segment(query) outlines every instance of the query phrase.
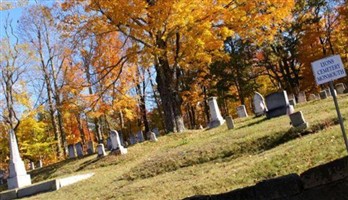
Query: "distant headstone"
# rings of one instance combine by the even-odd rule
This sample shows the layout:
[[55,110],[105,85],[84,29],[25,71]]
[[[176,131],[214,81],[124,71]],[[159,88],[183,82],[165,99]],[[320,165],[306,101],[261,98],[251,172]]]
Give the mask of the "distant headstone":
[[125,154],[127,153],[127,149],[123,147],[120,141],[120,138],[118,132],[114,130],[112,130],[109,135],[110,135],[111,142],[112,146],[112,152],[115,152],[119,154]]
[[133,145],[137,143],[135,136],[132,134],[131,133],[129,140],[130,141],[130,145]]
[[35,168],[35,163],[34,162],[30,162],[30,170],[34,170]]
[[97,148],[98,157],[102,157],[106,155],[105,149],[103,144],[99,144],[98,143]]
[[320,99],[326,99],[328,97],[327,90],[324,90],[320,91],[319,96],[320,94]]
[[43,167],[43,163],[42,160],[39,160],[39,168],[42,168]]
[[4,183],[4,181],[3,181],[5,174],[4,176],[5,172],[2,170],[0,170],[0,185],[3,185]]
[[296,98],[294,94],[289,94],[288,97],[289,101],[293,99],[294,99],[296,103]]
[[298,103],[303,103],[307,102],[306,96],[305,92],[300,92],[298,95]]
[[295,107],[296,105],[296,100],[294,99],[290,99],[289,102],[289,104]]
[[234,122],[232,117],[231,116],[227,116],[226,119],[226,123],[229,130],[234,128]]
[[298,111],[298,112],[293,113],[289,115],[291,122],[292,126],[298,129],[304,129],[308,128],[308,122],[306,122],[303,116],[303,115],[302,111]]
[[149,134],[150,141],[155,142],[159,141],[158,140],[155,133],[150,131]]
[[294,110],[293,106],[290,105],[289,102],[286,91],[281,91],[283,92],[278,92],[272,93],[266,96],[266,103],[268,110],[266,114],[267,118],[271,118],[280,116],[282,115],[291,114]]
[[78,157],[83,157],[84,156],[82,143],[80,142],[79,142],[75,144],[76,152]]
[[144,136],[142,131],[141,130],[137,132],[137,141],[140,143],[144,141]]
[[9,173],[8,180],[7,178],[8,189],[21,188],[26,186],[31,185],[31,179],[30,175],[27,174],[24,163],[20,156],[17,142],[14,130],[10,128],[9,134],[10,152]]
[[245,106],[246,105],[240,105],[242,106],[238,106],[237,109],[237,113],[239,118],[249,117],[248,116]]
[[201,125],[199,125],[199,129],[202,130],[205,128]]
[[218,98],[214,97],[210,97],[208,100],[209,107],[210,113],[210,117],[209,128],[212,128],[217,127],[221,125],[225,122],[221,115],[216,99]]
[[267,109],[266,104],[264,98],[260,93],[256,92],[255,93],[253,98],[254,112],[257,117],[260,116],[264,115],[266,113]]
[[107,138],[107,142],[106,146],[107,150],[112,150],[112,145],[110,137]]
[[88,141],[87,144],[87,151],[88,155],[89,155],[93,154],[95,150],[94,151],[94,146],[93,141]]
[[317,96],[314,94],[310,94],[308,98],[309,101],[317,100]]
[[69,158],[76,158],[76,153],[75,146],[73,144],[69,144],[71,145],[68,145],[68,152]]
[[[329,88],[326,89],[327,96],[332,96],[331,92]],[[334,88],[334,91],[337,97],[337,92]]]
[[343,83],[339,83],[335,85],[337,93],[339,94],[343,94],[345,90],[346,89],[344,84]]
[[159,129],[156,127],[157,128],[153,128],[152,131],[153,132],[155,133],[158,138],[160,135]]

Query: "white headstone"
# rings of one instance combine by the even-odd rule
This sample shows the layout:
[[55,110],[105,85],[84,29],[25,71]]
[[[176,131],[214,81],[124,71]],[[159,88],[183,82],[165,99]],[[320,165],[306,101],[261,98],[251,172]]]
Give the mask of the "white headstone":
[[237,109],[237,113],[239,118],[249,117],[248,116],[245,106],[246,105],[240,105],[242,106],[238,106]]
[[43,167],[43,163],[42,160],[39,160],[39,168]]
[[127,153],[127,149],[122,146],[118,132],[116,130],[112,130],[111,132],[110,130],[110,136],[112,147],[112,151],[119,151],[120,154],[125,154]]
[[9,137],[10,153],[9,174],[9,176],[7,180],[8,185],[8,189],[21,188],[26,186],[31,185],[31,179],[30,175],[27,174],[24,163],[21,158],[19,153],[18,146],[14,131],[11,129],[9,132]]
[[339,94],[343,94],[345,90],[346,89],[344,84],[343,83],[339,83],[335,85],[337,93]]
[[76,150],[74,145],[73,144],[69,144],[71,145],[68,145],[68,152],[69,158],[76,158]]
[[34,162],[30,162],[30,170],[34,170],[35,168],[35,163]]
[[216,99],[218,98],[214,97],[210,97],[208,100],[209,107],[210,113],[210,119],[209,128],[212,128],[217,127],[223,124],[226,121],[222,118]]
[[298,103],[302,103],[307,102],[306,96],[305,92],[300,92],[298,95]]
[[159,141],[158,140],[155,133],[154,132],[150,132],[149,137],[150,135],[150,141],[155,142]]
[[260,93],[256,92],[255,93],[253,98],[254,112],[256,116],[261,116],[266,113],[267,109],[264,98]]
[[97,148],[98,157],[102,157],[106,155],[105,149],[103,144],[99,144],[98,143]]

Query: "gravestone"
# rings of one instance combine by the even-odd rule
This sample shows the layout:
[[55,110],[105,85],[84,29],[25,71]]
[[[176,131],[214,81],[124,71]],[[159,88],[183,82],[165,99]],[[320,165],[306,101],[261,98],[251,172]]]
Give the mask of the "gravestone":
[[157,128],[153,128],[152,131],[153,132],[155,133],[158,138],[160,135],[159,129],[156,127]]
[[39,160],[39,168],[42,168],[43,167],[43,163],[42,160]]
[[135,136],[132,134],[131,133],[129,140],[131,145],[133,145],[137,143]]
[[289,104],[295,107],[296,105],[296,100],[294,99],[290,99],[289,102]]
[[105,149],[103,144],[98,144],[97,147],[97,151],[98,157],[102,157],[107,155],[106,154]]
[[149,134],[150,141],[155,142],[159,141],[158,140],[155,133],[150,131]]
[[246,105],[240,105],[242,106],[238,106],[237,109],[237,113],[239,118],[249,117],[248,116],[245,106]]
[[82,143],[80,142],[79,142],[75,144],[76,152],[78,157],[83,157],[84,156]]
[[296,128],[297,129],[302,129],[300,130],[308,128],[308,122],[306,122],[303,116],[303,115],[302,111],[298,111],[298,112],[293,113],[289,115],[291,122],[292,126]]
[[73,144],[69,144],[71,145],[68,145],[68,152],[69,158],[76,158],[76,153],[75,146]]
[[30,162],[30,170],[34,170],[35,168],[35,163],[34,162]]
[[317,96],[314,94],[310,94],[308,98],[309,101],[317,100]]
[[140,131],[142,130],[138,131],[136,135],[137,135],[137,141],[140,143],[144,141],[144,136],[142,131]]
[[253,98],[254,112],[257,117],[260,116],[264,115],[266,113],[267,109],[264,98],[260,93],[256,92],[255,93]]
[[231,116],[227,116],[226,119],[226,123],[229,130],[234,128],[234,122],[232,117]]
[[93,154],[95,150],[94,151],[94,146],[93,141],[88,141],[87,144],[87,151],[88,155],[89,155]]
[[298,103],[303,103],[307,102],[306,96],[305,92],[300,92],[298,95]]
[[322,90],[321,92],[320,90],[319,96],[320,94],[320,99],[325,99],[329,96],[328,95],[326,90]]
[[21,188],[26,186],[31,185],[31,179],[30,175],[27,174],[24,163],[20,156],[17,142],[16,137],[14,131],[10,128],[9,135],[10,155],[9,172],[9,176],[7,180],[8,188],[8,189]]
[[107,138],[107,142],[106,146],[107,150],[110,150],[108,151],[112,150],[112,145],[110,137]]
[[[326,89],[327,96],[332,96],[331,92],[329,88]],[[337,92],[334,88],[334,91],[337,97]]]
[[289,104],[289,102],[286,91],[281,91],[283,92],[278,92],[272,93],[266,96],[266,103],[268,110],[266,114],[267,118],[271,118],[280,116],[293,113],[295,111],[294,110],[293,106]]
[[346,89],[344,84],[343,83],[339,83],[335,85],[337,93],[339,94],[343,94],[345,90]]
[[120,138],[118,132],[114,130],[112,130],[109,135],[111,140],[112,148],[112,152],[116,152],[118,154],[125,154],[127,153],[127,149],[123,147],[120,141]]
[[201,125],[199,125],[199,129],[202,130],[205,128]]
[[208,100],[209,107],[210,113],[210,117],[209,128],[212,128],[217,127],[221,125],[225,122],[221,115],[216,99],[218,98],[214,97],[210,97]]

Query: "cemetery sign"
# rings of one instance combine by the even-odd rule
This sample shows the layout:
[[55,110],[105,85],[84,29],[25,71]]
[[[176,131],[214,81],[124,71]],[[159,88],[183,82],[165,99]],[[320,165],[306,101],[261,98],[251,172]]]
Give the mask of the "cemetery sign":
[[319,85],[338,79],[346,76],[346,72],[345,71],[344,66],[339,55],[335,55],[333,56],[327,57],[316,61],[311,63],[313,72],[317,85]]

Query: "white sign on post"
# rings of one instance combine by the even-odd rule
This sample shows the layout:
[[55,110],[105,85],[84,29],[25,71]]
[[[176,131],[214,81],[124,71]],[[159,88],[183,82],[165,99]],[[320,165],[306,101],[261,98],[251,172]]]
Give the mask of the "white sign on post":
[[313,72],[317,85],[323,84],[332,81],[346,76],[346,72],[345,71],[344,66],[339,55],[335,55],[333,56],[327,57],[316,61],[311,63]]

